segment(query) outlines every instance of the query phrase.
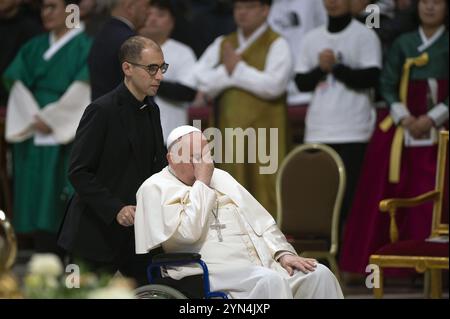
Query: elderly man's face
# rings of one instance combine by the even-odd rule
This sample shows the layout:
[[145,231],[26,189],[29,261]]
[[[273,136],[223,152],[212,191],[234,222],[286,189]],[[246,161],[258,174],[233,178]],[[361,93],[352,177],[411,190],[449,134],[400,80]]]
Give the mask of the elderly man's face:
[[169,164],[177,177],[187,185],[192,185],[195,181],[194,162],[201,162],[212,161],[208,144],[208,142],[202,133],[198,132],[193,132],[182,137],[180,140],[170,147],[169,153],[167,157]]

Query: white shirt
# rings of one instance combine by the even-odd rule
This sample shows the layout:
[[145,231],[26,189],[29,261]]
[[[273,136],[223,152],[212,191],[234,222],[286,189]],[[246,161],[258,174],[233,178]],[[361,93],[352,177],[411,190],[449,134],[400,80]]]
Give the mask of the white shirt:
[[[274,0],[273,2],[268,20],[269,24],[273,29],[284,37],[289,43],[294,62],[298,59],[302,41],[305,37],[306,33],[326,23],[327,19],[326,11],[322,0]],[[309,103],[312,97],[312,93],[302,93],[298,90],[294,80],[289,82],[288,91],[288,104],[291,105]]]
[[[184,83],[185,79],[189,76],[196,61],[196,57],[192,49],[186,45],[173,39],[169,39],[161,46],[164,56],[165,62],[169,64],[168,70],[164,75],[164,81]],[[154,101],[159,105],[161,116],[161,122],[164,140],[166,142],[168,136],[173,129],[187,123],[187,103],[177,102],[164,98],[156,96]]]
[[[236,66],[232,74],[229,75],[224,65],[219,63],[221,46],[224,36],[220,36],[208,47],[195,66],[195,70],[189,80],[190,85],[205,93],[211,97],[215,97],[228,88],[235,87],[248,91],[263,99],[270,99],[277,98],[285,92],[292,73],[292,59],[288,43],[285,39],[281,37],[274,41],[271,46],[268,53],[264,70],[261,71],[249,65],[244,61],[240,61]],[[241,53],[267,30],[268,24],[264,24],[258,29],[247,39],[242,36],[242,32],[238,30],[239,47],[236,52]]]
[[[367,142],[371,137],[374,127],[376,114],[370,96],[371,90],[356,91],[346,87],[344,83],[336,80],[330,73],[324,82],[319,83],[315,90],[313,98],[307,113],[305,138],[305,142],[328,143],[338,143]],[[296,71],[300,73],[308,73],[319,65],[319,53],[326,49],[332,49],[340,62],[351,68],[358,69],[364,69],[373,67],[382,68],[381,45],[377,35],[360,22],[353,20],[347,28],[338,33],[329,33],[326,26],[322,26],[308,33],[303,42],[298,65]]]

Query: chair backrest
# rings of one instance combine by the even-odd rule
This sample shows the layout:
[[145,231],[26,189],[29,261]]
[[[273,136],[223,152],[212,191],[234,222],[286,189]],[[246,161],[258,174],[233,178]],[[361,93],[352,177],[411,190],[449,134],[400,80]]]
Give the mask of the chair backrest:
[[449,160],[448,155],[449,151],[448,147],[449,141],[449,131],[441,131],[439,137],[439,143],[436,176],[436,185],[435,189],[439,192],[439,197],[434,206],[433,211],[433,218],[431,234],[432,237],[444,235],[449,235],[449,213],[448,198],[449,194],[448,181],[448,174]]
[[325,239],[330,242],[332,250],[337,250],[339,217],[342,200],[345,188],[346,178],[345,167],[339,155],[331,148],[325,145],[317,144],[307,144],[296,147],[283,162],[278,173],[276,187],[278,212],[277,217],[277,223],[281,230],[288,236],[301,239]]

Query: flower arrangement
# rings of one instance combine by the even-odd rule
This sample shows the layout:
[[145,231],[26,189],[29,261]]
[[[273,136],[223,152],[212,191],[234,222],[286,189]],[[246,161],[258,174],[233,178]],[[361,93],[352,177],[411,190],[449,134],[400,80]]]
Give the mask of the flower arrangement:
[[24,286],[23,290],[25,298],[38,299],[134,299],[134,281],[120,276],[103,275],[99,276],[93,273],[85,271],[80,267],[81,271],[65,273],[61,261],[56,255],[50,254],[34,254],[28,265],[28,272],[24,279]]

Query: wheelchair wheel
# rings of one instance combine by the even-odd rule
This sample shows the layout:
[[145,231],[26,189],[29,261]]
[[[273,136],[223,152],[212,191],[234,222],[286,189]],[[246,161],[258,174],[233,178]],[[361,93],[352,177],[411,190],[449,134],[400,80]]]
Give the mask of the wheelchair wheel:
[[168,286],[155,284],[150,284],[137,288],[134,292],[137,299],[188,299],[184,294],[173,288]]

